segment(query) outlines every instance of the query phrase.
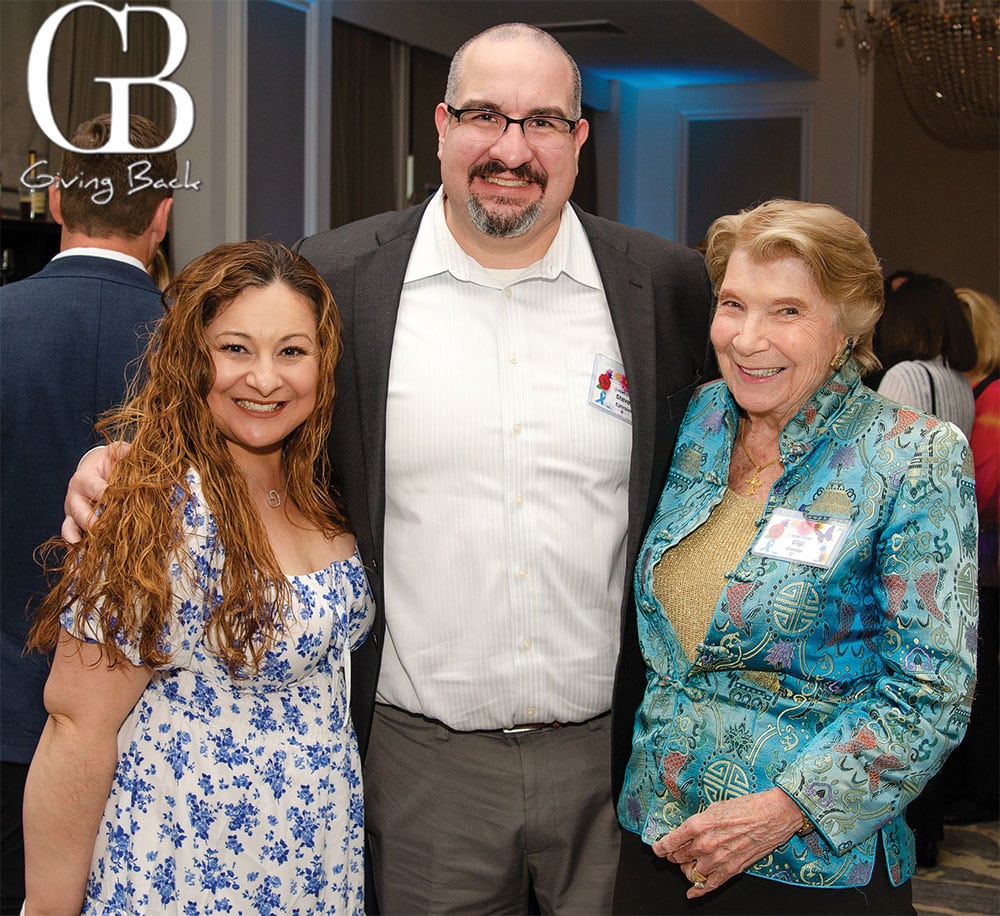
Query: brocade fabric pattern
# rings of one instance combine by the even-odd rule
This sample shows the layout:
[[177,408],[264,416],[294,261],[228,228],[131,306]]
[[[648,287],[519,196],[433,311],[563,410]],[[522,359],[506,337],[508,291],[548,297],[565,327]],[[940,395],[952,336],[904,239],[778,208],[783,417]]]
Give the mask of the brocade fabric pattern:
[[651,843],[711,803],[779,786],[800,805],[818,829],[792,839],[746,870],[754,876],[818,887],[864,886],[870,880],[878,833],[882,834],[891,880],[898,885],[914,873],[914,847],[903,812],[965,733],[974,681],[977,628],[976,557],[977,524],[972,462],[967,442],[955,426],[890,402],[863,386],[851,360],[815,393],[781,433],[783,472],[761,510],[760,531],[779,507],[799,512],[813,520],[850,520],[850,529],[830,569],[756,555],[749,549],[730,573],[694,662],[688,660],[652,591],[653,569],[664,552],[705,521],[725,490],[738,421],[737,406],[722,381],[701,388],[689,405],[662,497],[638,558],[636,581],[639,635],[647,667],[647,690],[636,716],[633,748],[617,810],[623,826]]
[[[367,580],[358,554],[316,572],[289,577],[294,593],[281,633],[256,674],[246,679],[232,678],[225,665],[205,648],[205,624],[212,610],[203,596],[217,600],[223,560],[214,520],[206,508],[197,473],[186,476],[191,493],[184,503],[184,554],[171,566],[176,614],[164,636],[173,653],[168,665],[158,670],[119,731],[119,761],[95,845],[83,912],[89,914],[298,914],[363,912],[363,804],[360,761],[354,729],[349,716],[345,658],[367,636],[373,611]],[[95,630],[90,620],[74,622],[71,609],[63,613],[63,626],[79,638],[92,638]]]

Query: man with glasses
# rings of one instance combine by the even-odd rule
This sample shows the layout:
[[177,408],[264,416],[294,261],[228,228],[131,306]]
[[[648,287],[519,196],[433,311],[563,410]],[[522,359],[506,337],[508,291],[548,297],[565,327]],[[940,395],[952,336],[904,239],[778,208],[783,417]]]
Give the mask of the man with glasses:
[[[525,913],[532,893],[544,913],[596,913],[609,911],[619,838],[611,791],[611,701],[623,628],[628,646],[628,679],[617,743],[623,769],[643,682],[631,598],[631,568],[643,530],[663,483],[677,427],[693,385],[704,379],[711,291],[698,254],[578,211],[568,204],[589,125],[582,117],[578,66],[553,37],[525,24],[497,25],[466,43],[453,57],[444,101],[435,111],[443,188],[422,208],[379,216],[306,240],[301,247],[331,285],[346,324],[331,453],[384,616],[384,640],[372,640],[354,666],[373,679],[381,650],[376,703],[365,767],[366,813],[378,903],[384,913]],[[367,733],[366,699],[375,685],[355,682],[355,726]]]
[[[331,447],[333,464],[381,612],[374,634],[353,656],[353,714],[365,760],[366,817],[378,907],[385,913],[527,913],[598,913],[610,910],[619,834],[613,806],[611,749],[617,787],[630,749],[633,717],[645,685],[632,603],[631,572],[641,538],[663,485],[677,429],[693,387],[712,375],[707,355],[710,288],[700,255],[647,234],[583,213],[568,204],[589,125],[581,116],[581,79],[575,62],[550,35],[531,26],[507,23],[467,41],[453,58],[444,101],[435,110],[443,188],[421,208],[376,216],[302,241],[300,248],[329,282],[343,317],[345,351],[338,369]],[[619,713],[611,724],[613,686]]]

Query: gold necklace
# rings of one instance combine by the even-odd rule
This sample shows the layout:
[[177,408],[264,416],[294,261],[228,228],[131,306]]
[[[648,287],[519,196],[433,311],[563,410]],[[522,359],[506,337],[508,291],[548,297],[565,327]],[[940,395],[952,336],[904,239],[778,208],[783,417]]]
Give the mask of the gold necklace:
[[739,435],[739,442],[741,449],[749,462],[753,465],[754,469],[753,473],[746,482],[747,492],[747,496],[753,496],[756,490],[761,484],[760,476],[761,472],[779,461],[781,457],[779,452],[779,456],[763,465],[758,465],[755,460],[751,457],[745,445],[744,437],[745,433],[745,426],[741,423]]
[[244,469],[244,471],[249,478],[259,486],[266,495],[267,504],[272,508],[276,509],[281,507],[283,494],[287,491],[287,483],[279,490],[275,488],[268,488],[262,483],[252,474]]

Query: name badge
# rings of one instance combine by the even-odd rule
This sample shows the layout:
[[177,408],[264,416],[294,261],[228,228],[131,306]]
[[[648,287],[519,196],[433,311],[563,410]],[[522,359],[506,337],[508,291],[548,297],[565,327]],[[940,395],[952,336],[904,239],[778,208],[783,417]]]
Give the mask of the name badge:
[[628,384],[623,365],[611,358],[601,354],[596,354],[590,389],[589,404],[631,425],[631,408]]
[[845,538],[852,524],[849,520],[836,520],[820,521],[806,518],[801,512],[779,508],[774,512],[751,551],[755,555],[775,558],[822,568],[830,568],[839,553]]

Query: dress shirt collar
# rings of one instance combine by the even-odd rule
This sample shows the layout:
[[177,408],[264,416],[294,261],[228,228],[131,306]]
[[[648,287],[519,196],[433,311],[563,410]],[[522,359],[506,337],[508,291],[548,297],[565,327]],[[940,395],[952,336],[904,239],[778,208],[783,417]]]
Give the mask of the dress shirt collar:
[[103,258],[134,266],[146,273],[144,265],[137,258],[119,251],[102,248],[90,247],[75,247],[61,251],[53,256],[52,260],[75,256],[82,256]]
[[[493,272],[483,267],[463,251],[448,228],[444,211],[444,191],[440,188],[423,215],[407,268],[403,284],[447,272],[458,281],[475,282],[483,286],[501,287],[506,285],[496,277],[503,272]],[[519,279],[537,278],[554,279],[563,273],[583,285],[597,289],[603,288],[598,268],[592,254],[588,238],[578,217],[570,204],[566,203],[563,209],[557,234],[543,258],[523,270]]]

